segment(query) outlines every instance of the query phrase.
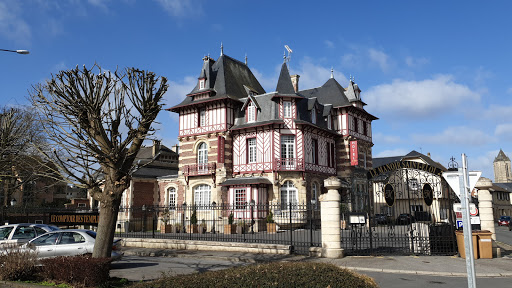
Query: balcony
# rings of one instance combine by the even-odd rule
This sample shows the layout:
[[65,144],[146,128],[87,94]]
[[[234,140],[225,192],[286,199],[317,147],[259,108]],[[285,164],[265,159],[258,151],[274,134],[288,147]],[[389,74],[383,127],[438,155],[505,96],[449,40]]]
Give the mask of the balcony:
[[276,171],[304,171],[304,159],[302,158],[275,158],[274,166]]
[[193,176],[204,175],[215,174],[216,164],[215,162],[211,163],[197,164],[189,165],[185,165],[183,168],[183,174],[186,176]]

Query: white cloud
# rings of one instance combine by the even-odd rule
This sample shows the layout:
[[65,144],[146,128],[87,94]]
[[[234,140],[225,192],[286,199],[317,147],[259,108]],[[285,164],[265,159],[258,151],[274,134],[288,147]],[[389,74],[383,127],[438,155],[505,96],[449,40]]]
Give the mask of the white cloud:
[[[490,150],[492,151],[483,152],[478,156],[474,158],[468,156],[468,164],[471,170],[482,171],[482,176],[490,179],[494,182],[494,170],[493,163],[495,158],[498,154],[500,150]],[[512,155],[512,154],[508,153],[504,151],[506,155]]]
[[455,126],[453,127],[448,127],[443,131],[437,134],[412,134],[411,136],[414,142],[421,143],[440,145],[459,145],[482,146],[494,141],[493,137],[480,130],[464,126]]
[[368,55],[370,60],[378,65],[382,71],[387,71],[389,67],[389,56],[383,52],[375,49],[374,48],[370,48],[369,50],[368,48]]
[[418,58],[413,58],[415,57],[408,56],[407,58],[406,56],[405,62],[408,67],[413,68],[420,67],[429,63],[429,60],[426,58],[422,57]]
[[[296,74],[300,75],[299,86],[299,90],[314,88],[319,87],[329,80],[331,76],[331,67],[325,67],[314,62],[314,60],[310,58],[306,57],[299,62],[299,67],[297,70],[293,65],[291,68],[291,74]],[[334,78],[343,86],[347,86],[348,80],[344,74],[334,69]]]
[[412,151],[401,148],[398,148],[396,149],[384,150],[379,152],[376,154],[372,155],[374,159],[375,158],[386,157],[403,156]]
[[108,0],[88,0],[89,4],[92,4],[90,5],[95,6],[105,11],[109,10],[108,9],[107,5],[105,4],[110,1]]
[[490,105],[487,109],[482,112],[481,115],[485,118],[492,119],[500,121],[502,121],[502,118],[497,115],[504,115],[502,116],[508,115],[512,115],[512,106],[505,106],[499,105],[501,106],[495,105]]
[[325,40],[324,42],[326,46],[326,47],[330,49],[335,48],[335,46],[333,42],[329,40]]
[[401,142],[401,140],[400,136],[396,135],[389,135],[381,133],[374,133],[372,137],[373,138],[373,142],[379,145],[384,144],[396,144]]
[[[21,45],[28,45],[30,42],[32,33],[30,28],[28,24],[23,20],[21,16],[22,12],[19,2],[13,1],[6,1],[4,2],[0,2],[0,35],[17,43]],[[3,49],[9,49],[7,47]]]
[[190,0],[156,0],[165,10],[175,17],[183,17],[191,15],[196,15],[202,13],[202,9],[200,1]]
[[395,116],[416,117],[430,116],[443,113],[447,111],[452,110],[461,104],[468,102],[476,102],[480,99],[480,95],[463,84],[456,83],[450,75],[441,75],[432,79],[428,79],[420,81],[408,81],[400,79],[393,80],[392,84],[383,84],[372,87],[364,94],[365,102],[371,103],[371,109],[378,112],[378,114],[391,114]]
[[500,124],[496,126],[495,131],[495,135],[499,136],[503,136],[506,138],[512,139],[512,123],[509,123],[505,124]]

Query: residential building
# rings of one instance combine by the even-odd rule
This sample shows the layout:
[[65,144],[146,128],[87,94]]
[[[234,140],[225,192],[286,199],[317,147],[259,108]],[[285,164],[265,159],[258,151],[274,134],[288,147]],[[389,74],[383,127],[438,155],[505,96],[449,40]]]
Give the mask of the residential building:
[[[286,61],[282,64],[279,78],[274,91],[266,92],[247,65],[222,53],[216,61],[209,56],[204,58],[196,85],[181,103],[167,110],[179,114],[179,141],[180,145],[179,174],[175,177],[159,177],[160,195],[158,204],[172,208],[185,204],[198,206],[198,213],[207,213],[208,204],[231,205],[237,219],[255,218],[261,220],[266,216],[267,210],[256,210],[253,215],[247,215],[247,205],[271,204],[282,209],[298,204],[317,204],[318,196],[324,191],[323,180],[331,176],[341,177],[346,184],[345,192],[358,185],[366,185],[366,170],[372,167],[372,121],[378,119],[364,110],[365,103],[361,99],[359,86],[351,80],[346,88],[342,87],[333,75],[320,87],[300,90],[298,75],[290,76]],[[351,193],[344,193],[347,202]]]
[[512,183],[511,161],[510,160],[508,156],[500,149],[500,150],[493,162],[495,180],[493,181],[496,183]]

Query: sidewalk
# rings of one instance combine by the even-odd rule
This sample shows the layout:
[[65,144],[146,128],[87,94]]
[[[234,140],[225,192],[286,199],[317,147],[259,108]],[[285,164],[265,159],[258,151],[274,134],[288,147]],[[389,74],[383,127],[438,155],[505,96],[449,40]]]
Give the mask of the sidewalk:
[[[389,273],[447,276],[453,276],[466,277],[466,260],[457,256],[393,256],[375,257],[351,256],[338,259],[333,259],[310,257],[295,255],[284,255],[258,254],[234,252],[201,251],[195,250],[180,250],[158,249],[124,247],[123,251],[127,257],[132,255],[143,256],[193,258],[212,259],[235,262],[254,263],[260,263],[274,261],[309,261],[326,263],[330,263],[340,267],[358,271],[367,271]],[[512,256],[508,255],[500,258],[486,259],[476,259],[475,262],[476,277],[512,277]]]

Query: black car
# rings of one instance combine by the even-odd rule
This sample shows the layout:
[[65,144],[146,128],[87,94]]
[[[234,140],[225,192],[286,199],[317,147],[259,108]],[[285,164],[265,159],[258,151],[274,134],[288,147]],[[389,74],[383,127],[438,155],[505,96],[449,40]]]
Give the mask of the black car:
[[415,222],[415,220],[413,216],[411,214],[403,213],[404,214],[400,214],[396,219],[396,224],[399,225],[411,224],[411,223]]
[[391,217],[385,214],[375,214],[374,220],[376,224],[390,224],[391,222]]

